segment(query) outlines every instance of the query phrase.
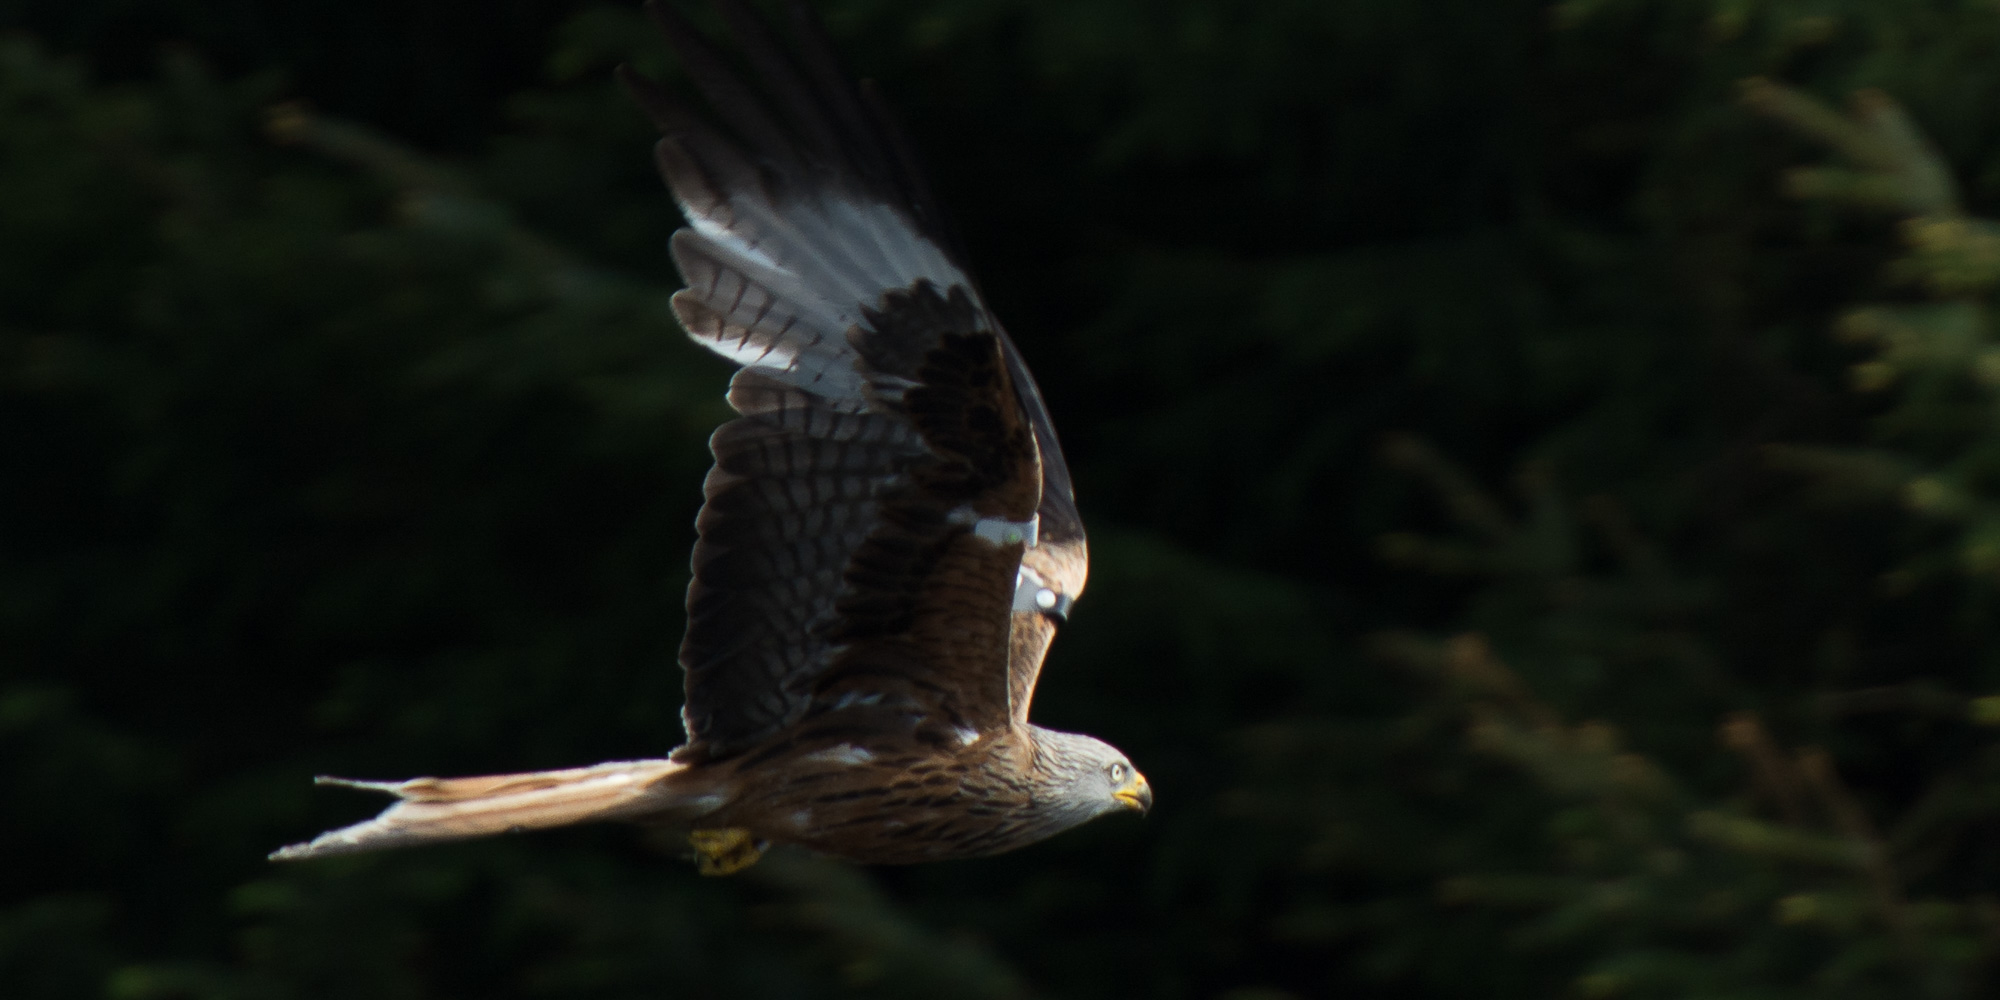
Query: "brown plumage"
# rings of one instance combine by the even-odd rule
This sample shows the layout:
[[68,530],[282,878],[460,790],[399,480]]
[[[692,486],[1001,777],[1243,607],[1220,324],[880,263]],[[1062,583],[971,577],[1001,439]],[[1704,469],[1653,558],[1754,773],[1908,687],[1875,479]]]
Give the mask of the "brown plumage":
[[671,238],[672,256],[689,286],[673,298],[677,317],[694,340],[741,364],[727,396],[739,416],[716,430],[687,603],[685,743],[668,757],[533,774],[386,783],[328,781],[392,793],[400,800],[376,818],[279,851],[273,857],[300,858],[608,818],[687,827],[704,872],[727,873],[755,860],[765,842],[788,843],[859,862],[904,863],[1005,852],[1113,810],[1150,808],[1151,789],[1121,753],[1098,740],[1030,725],[1027,708],[1047,648],[1087,576],[1087,548],[1054,429],[1024,362],[979,295],[906,146],[871,91],[848,85],[810,14],[794,6],[797,62],[738,0],[716,2],[761,90],[734,75],[726,58],[669,9],[647,7],[723,124],[715,128],[649,81],[621,69],[620,77],[663,133],[655,158],[690,224]]

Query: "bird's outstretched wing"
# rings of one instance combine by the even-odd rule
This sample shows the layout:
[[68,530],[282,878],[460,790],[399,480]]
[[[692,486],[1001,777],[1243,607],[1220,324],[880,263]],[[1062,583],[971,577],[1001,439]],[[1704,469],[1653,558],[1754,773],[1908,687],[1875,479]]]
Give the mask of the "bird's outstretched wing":
[[908,711],[935,724],[929,729],[965,741],[1023,715],[1047,641],[1047,613],[1061,613],[1083,584],[1083,538],[1057,442],[1032,378],[982,300],[905,145],[872,92],[849,85],[804,6],[792,10],[801,43],[796,62],[752,13],[733,0],[716,3],[760,85],[753,90],[690,25],[667,8],[648,7],[722,124],[713,127],[648,80],[624,72],[625,82],[662,131],[658,163],[690,224],[672,237],[673,256],[689,286],[674,297],[676,313],[694,340],[744,366],[733,379],[728,400],[741,415],[715,432],[681,656],[686,675],[687,758],[737,754],[813,714],[859,707]]

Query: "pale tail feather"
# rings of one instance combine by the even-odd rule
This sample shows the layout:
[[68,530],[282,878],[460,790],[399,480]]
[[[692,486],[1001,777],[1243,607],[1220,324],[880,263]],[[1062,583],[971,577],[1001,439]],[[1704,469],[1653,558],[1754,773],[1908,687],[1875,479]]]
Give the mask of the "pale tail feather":
[[671,811],[676,796],[667,793],[660,782],[687,767],[675,761],[661,759],[604,763],[582,768],[513,774],[444,779],[425,777],[398,782],[376,782],[320,777],[316,783],[380,791],[397,796],[399,801],[371,820],[324,833],[308,842],[283,847],[269,856],[274,860],[293,860],[451,840]]

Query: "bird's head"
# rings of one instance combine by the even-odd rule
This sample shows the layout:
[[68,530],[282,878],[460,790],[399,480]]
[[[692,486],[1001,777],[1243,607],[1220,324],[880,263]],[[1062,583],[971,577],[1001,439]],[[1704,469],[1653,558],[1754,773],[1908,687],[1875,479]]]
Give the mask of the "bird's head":
[[1041,766],[1062,805],[1079,822],[1123,808],[1143,814],[1149,811],[1153,803],[1153,793],[1147,780],[1123,753],[1103,741],[1084,735],[1037,729],[1042,757]]
[[1153,793],[1146,777],[1122,758],[1106,765],[1105,772],[1111,788],[1111,797],[1124,807],[1144,815],[1149,812],[1153,802]]

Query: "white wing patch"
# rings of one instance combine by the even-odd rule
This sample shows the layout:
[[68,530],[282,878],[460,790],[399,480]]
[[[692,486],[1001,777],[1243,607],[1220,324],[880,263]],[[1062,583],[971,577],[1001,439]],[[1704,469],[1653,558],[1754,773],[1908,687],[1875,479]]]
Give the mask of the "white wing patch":
[[834,192],[769,200],[764,192],[745,189],[720,198],[710,191],[682,192],[681,207],[690,224],[672,240],[673,257],[690,287],[674,296],[675,312],[694,340],[727,359],[859,410],[866,404],[866,387],[847,336],[851,328],[865,325],[863,310],[878,306],[884,294],[928,281],[941,290],[970,285],[966,276],[895,207]]
[[784,270],[777,262],[734,232],[720,224],[710,215],[690,213],[686,217],[690,225],[698,234],[739,257],[771,270]]

